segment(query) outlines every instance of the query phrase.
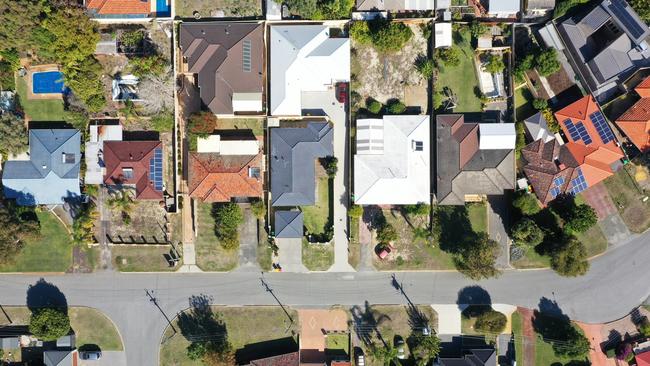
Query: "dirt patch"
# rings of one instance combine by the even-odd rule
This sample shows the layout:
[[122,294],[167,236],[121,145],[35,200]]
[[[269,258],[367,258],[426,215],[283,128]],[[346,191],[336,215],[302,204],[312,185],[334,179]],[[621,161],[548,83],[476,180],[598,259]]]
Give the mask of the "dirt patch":
[[89,273],[93,272],[96,261],[97,251],[93,248],[83,248],[76,245],[73,249],[73,263],[71,268],[66,272],[71,273]]
[[132,218],[130,223],[125,223],[122,216],[122,210],[118,208],[110,210],[110,221],[108,233],[113,243],[139,243],[162,244],[167,242],[164,228],[166,223],[165,210],[160,205],[158,201],[142,201],[135,200],[132,205],[131,211],[128,215]]

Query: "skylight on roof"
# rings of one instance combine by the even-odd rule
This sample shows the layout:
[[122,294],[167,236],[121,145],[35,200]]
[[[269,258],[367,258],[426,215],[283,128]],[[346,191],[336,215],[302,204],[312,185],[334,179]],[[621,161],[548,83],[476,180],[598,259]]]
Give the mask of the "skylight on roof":
[[242,45],[243,55],[242,61],[243,63],[243,71],[246,72],[251,72],[252,68],[251,61],[251,54],[252,42],[249,40],[244,40]]

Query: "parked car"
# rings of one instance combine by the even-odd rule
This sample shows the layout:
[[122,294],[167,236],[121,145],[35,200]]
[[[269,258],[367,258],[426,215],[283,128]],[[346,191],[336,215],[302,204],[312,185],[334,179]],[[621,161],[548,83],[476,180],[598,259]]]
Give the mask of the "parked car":
[[78,354],[80,354],[80,358],[83,360],[99,360],[101,357],[101,351],[82,351]]
[[398,336],[398,337],[395,341],[395,346],[397,349],[397,358],[401,360],[404,359],[405,359],[405,343],[403,338]]
[[363,354],[364,353],[359,352],[357,355],[357,366],[365,366],[365,358]]
[[342,103],[346,103],[348,98],[348,83],[346,82],[340,82],[336,84],[336,97],[338,102]]

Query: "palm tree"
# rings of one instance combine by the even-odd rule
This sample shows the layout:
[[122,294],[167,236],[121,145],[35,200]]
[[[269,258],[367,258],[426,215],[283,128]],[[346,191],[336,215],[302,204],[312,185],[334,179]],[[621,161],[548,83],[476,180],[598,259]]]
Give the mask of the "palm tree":
[[400,362],[398,356],[398,349],[390,345],[388,345],[377,347],[374,343],[371,347],[370,352],[373,357],[374,358],[385,366],[400,365]]

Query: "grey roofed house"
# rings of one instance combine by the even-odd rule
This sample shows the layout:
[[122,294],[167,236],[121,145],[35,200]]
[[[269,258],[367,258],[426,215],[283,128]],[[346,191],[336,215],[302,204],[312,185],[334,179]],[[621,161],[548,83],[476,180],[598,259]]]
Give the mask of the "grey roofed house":
[[[264,56],[264,25],[256,23],[215,22],[203,22],[191,23],[185,22],[180,25],[179,43],[184,60],[187,64],[187,71],[197,75],[200,94],[203,104],[215,114],[232,114],[236,112],[262,112]],[[250,96],[255,96],[255,103],[250,104]],[[248,100],[237,100],[242,95]]]
[[583,75],[589,87],[600,102],[605,101],[615,93],[617,86],[630,76],[637,68],[650,66],[650,49],[647,40],[650,35],[650,30],[631,7],[623,0],[602,0],[589,10],[568,19],[559,24],[558,30],[571,56]]
[[81,157],[80,150],[80,131],[73,129],[30,129],[29,134],[29,142],[30,160],[12,161],[7,161],[4,167],[2,179],[5,197],[11,199],[16,199],[17,203],[22,206],[61,204],[67,199],[79,198],[80,194],[79,178]]
[[479,131],[482,124],[465,122],[463,115],[438,115],[436,119],[437,139],[436,184],[436,197],[439,205],[463,205],[467,195],[501,195],[505,189],[514,189],[515,183],[515,160],[514,148],[508,141],[503,148],[496,148],[500,143],[498,137],[495,141],[497,146],[491,146],[487,149],[481,147],[482,143]]
[[553,10],[555,6],[556,1],[554,0],[527,0],[526,3],[526,10],[530,11],[531,10]]
[[20,347],[20,339],[19,335],[14,337],[6,337],[0,338],[0,348],[3,350],[7,350],[16,349]]
[[76,350],[72,350],[64,351],[55,350],[53,351],[47,351],[43,352],[43,361],[45,366],[76,366],[78,362],[78,353]]
[[333,128],[328,122],[309,122],[306,127],[298,128],[272,128],[270,136],[270,152],[271,196],[272,206],[292,206],[311,205],[315,204],[315,169],[316,159],[333,155]]
[[464,351],[461,357],[453,358],[441,357],[439,360],[439,366],[497,366],[497,360],[496,351],[493,349],[470,349]]
[[524,120],[524,126],[530,137],[534,141],[541,139],[545,142],[547,142],[554,139],[554,136],[548,129],[547,121],[541,112],[537,112],[536,114]]
[[275,236],[279,238],[301,238],[303,235],[303,213],[299,211],[275,211],[275,221],[274,226],[275,232]]

